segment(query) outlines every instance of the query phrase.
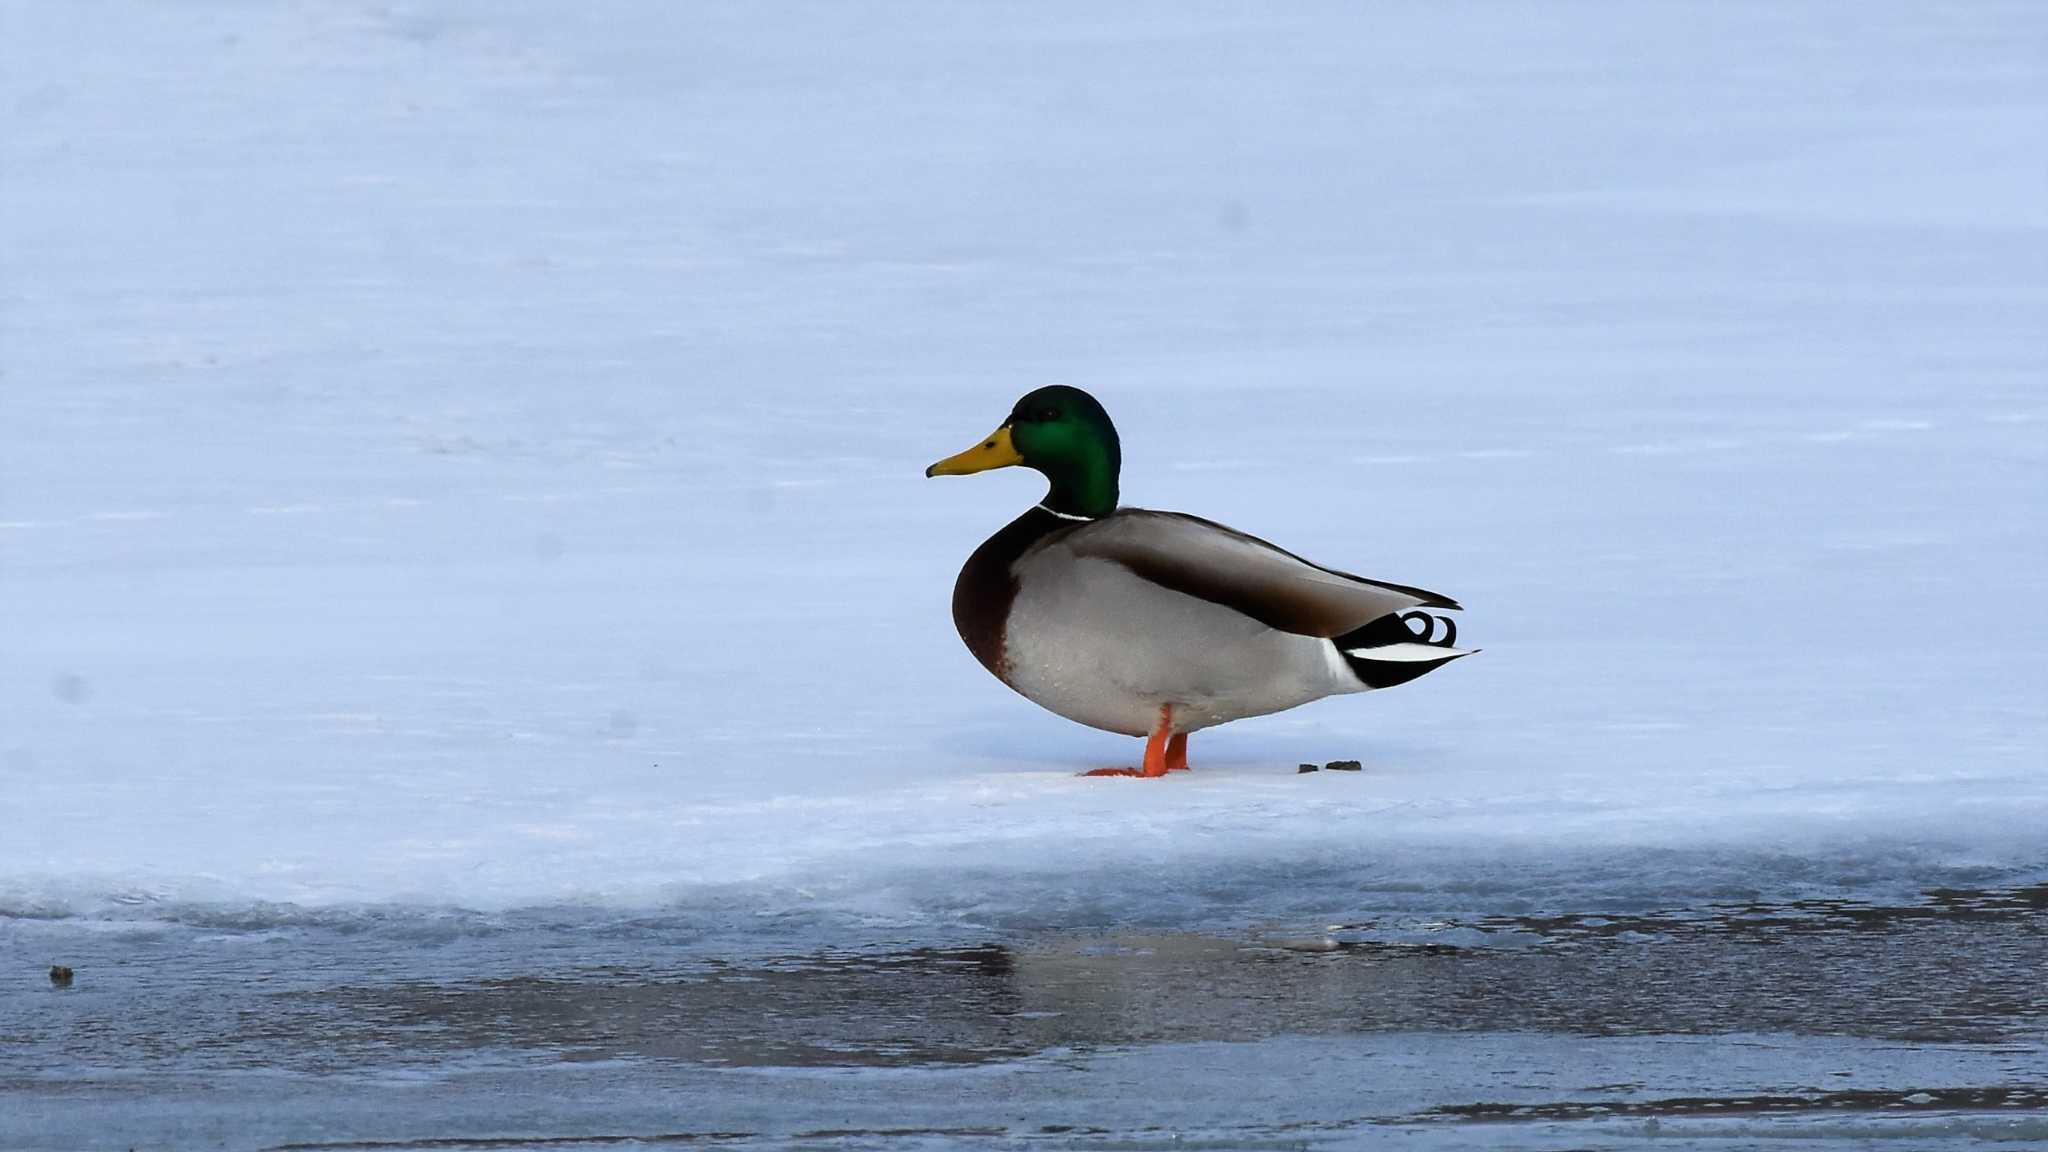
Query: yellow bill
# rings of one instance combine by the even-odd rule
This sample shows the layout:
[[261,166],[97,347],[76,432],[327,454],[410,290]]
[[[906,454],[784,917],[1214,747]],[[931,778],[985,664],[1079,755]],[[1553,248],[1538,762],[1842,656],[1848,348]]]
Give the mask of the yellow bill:
[[999,428],[982,442],[964,451],[936,462],[926,469],[926,477],[946,475],[964,475],[1024,463],[1013,444],[1008,424]]

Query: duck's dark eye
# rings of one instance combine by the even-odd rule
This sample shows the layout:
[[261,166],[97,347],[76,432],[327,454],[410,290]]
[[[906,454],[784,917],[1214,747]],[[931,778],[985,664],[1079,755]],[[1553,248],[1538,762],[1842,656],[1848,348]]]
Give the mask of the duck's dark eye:
[[1042,410],[1037,413],[1036,418],[1042,421],[1050,421],[1057,420],[1060,414],[1057,409],[1048,408]]

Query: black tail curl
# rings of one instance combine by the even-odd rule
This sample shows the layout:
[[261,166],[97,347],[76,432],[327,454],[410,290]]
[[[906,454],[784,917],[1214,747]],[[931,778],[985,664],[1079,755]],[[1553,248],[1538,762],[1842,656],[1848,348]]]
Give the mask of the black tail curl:
[[[1449,617],[1417,611],[1399,613],[1399,618],[1403,623],[1404,629],[1410,630],[1414,642],[1443,647],[1455,647],[1457,635],[1456,621]],[[1438,624],[1442,625],[1443,633],[1442,637],[1432,638]],[[1419,625],[1419,631],[1412,629],[1413,625]]]
[[1454,648],[1457,635],[1456,622],[1445,616],[1413,610],[1382,616],[1357,629],[1332,639],[1355,676],[1371,688],[1386,688],[1406,683],[1464,654],[1447,651],[1441,659],[1401,660],[1374,660],[1371,655],[1371,649],[1399,644],[1420,644],[1447,649]]

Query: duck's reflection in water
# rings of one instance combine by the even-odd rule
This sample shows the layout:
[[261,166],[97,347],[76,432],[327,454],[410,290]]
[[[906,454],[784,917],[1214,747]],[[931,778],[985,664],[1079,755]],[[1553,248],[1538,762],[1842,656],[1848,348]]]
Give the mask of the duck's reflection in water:
[[1051,1052],[1164,1042],[1249,1040],[1280,1034],[1416,1031],[1537,1031],[1603,1035],[1793,1032],[1926,1042],[1986,1042],[2040,1030],[2048,1018],[2048,899],[2030,890],[1885,908],[1815,903],[1651,915],[1497,919],[1397,933],[1362,924],[1305,941],[1187,935],[1040,938],[1021,944],[809,954],[738,963],[705,958],[660,973],[609,968],[449,983],[387,983],[330,990],[320,1042],[328,1051],[360,1045],[424,1056],[458,1050],[576,1060],[648,1059],[720,1066],[871,1066],[974,1063]]

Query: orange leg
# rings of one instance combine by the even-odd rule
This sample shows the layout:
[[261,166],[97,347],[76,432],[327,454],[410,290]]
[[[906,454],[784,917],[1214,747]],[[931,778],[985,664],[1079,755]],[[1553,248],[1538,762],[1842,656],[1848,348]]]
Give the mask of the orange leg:
[[[1157,777],[1165,775],[1170,766],[1168,746],[1171,721],[1171,705],[1161,705],[1158,724],[1147,739],[1142,769],[1106,768],[1083,773],[1087,776],[1126,776]],[[1185,736],[1172,736],[1175,747],[1180,750],[1181,767],[1185,767]]]
[[1172,735],[1165,752],[1165,762],[1167,771],[1188,771],[1187,754],[1187,745],[1188,737],[1186,733]]

